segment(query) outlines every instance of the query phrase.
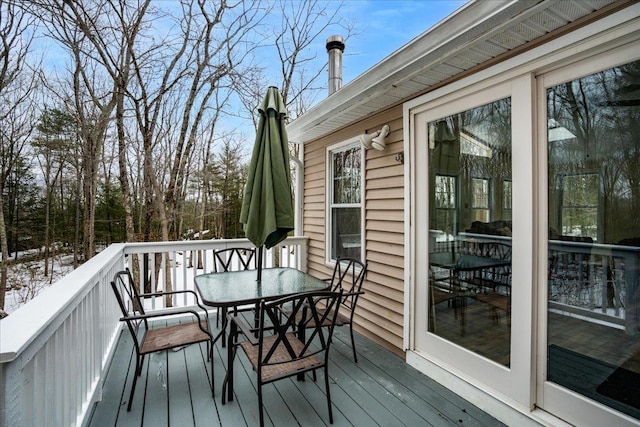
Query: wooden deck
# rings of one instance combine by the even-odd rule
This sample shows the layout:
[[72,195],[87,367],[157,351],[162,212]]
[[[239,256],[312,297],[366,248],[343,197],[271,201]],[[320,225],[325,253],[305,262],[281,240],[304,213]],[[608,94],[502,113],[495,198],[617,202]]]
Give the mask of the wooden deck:
[[[236,360],[235,401],[221,405],[221,386],[226,370],[226,349],[217,344],[215,350],[215,398],[211,398],[209,364],[206,359],[206,345],[193,345],[178,351],[167,351],[156,353],[146,359],[142,375],[139,379],[131,411],[126,410],[132,374],[135,364],[132,340],[125,330],[121,335],[104,383],[102,401],[95,405],[89,426],[197,426],[254,426],[258,424],[258,413],[255,375],[248,366],[245,356],[239,353]],[[490,416],[408,365],[399,357],[359,335],[356,336],[359,364],[353,362],[347,328],[336,328],[329,369],[334,417],[334,426],[493,426],[505,425]],[[282,426],[306,426],[329,425],[322,372],[315,383],[309,378],[305,381],[283,380],[265,387],[265,419],[267,425]]]

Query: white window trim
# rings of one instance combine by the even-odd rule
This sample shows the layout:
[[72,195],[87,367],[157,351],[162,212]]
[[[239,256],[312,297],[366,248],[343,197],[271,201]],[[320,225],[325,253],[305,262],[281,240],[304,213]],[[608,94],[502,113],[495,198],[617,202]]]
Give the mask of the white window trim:
[[[335,259],[331,259],[331,209],[333,192],[332,159],[332,154],[335,152],[345,150],[356,146],[360,146],[359,137],[354,137],[346,140],[326,147],[325,168],[325,229],[325,264],[331,267],[335,266]],[[365,221],[364,216],[365,208],[365,149],[361,147],[361,200],[360,204],[361,208],[361,253],[360,260],[365,259]]]
[[[477,211],[486,211],[488,214],[488,220],[487,222],[492,220],[494,213],[492,208],[493,190],[493,184],[491,179],[484,176],[471,176],[472,187],[471,192],[472,196],[472,200],[471,207],[472,212]],[[475,195],[473,186],[474,180],[480,180],[487,183],[487,206],[485,207],[475,206]]]

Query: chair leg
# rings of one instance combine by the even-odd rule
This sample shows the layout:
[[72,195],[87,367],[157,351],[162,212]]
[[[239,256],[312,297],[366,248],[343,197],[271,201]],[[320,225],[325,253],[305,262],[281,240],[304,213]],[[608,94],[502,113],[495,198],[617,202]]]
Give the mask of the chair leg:
[[351,339],[353,355],[354,357],[354,361],[356,364],[358,363],[357,359],[357,355],[355,345],[354,334],[351,323],[349,326],[350,330]]
[[209,356],[210,360],[211,376],[211,385],[212,397],[215,398],[215,394],[214,375],[214,370],[213,349],[213,344],[207,342],[207,348],[211,347],[211,350]]
[[235,353],[236,349],[233,343],[233,336],[236,331],[231,331],[229,335],[229,339],[227,353],[227,372],[225,378],[223,382],[222,395],[222,404],[224,405],[228,401],[233,401],[233,376]]
[[140,356],[136,354],[136,366],[135,371],[133,377],[133,381],[130,392],[129,401],[127,407],[127,411],[130,411],[137,381],[139,375],[140,375],[144,357],[144,355]]
[[259,415],[260,427],[264,427],[264,412],[263,408],[262,389],[262,385],[260,379],[258,382],[258,395]]
[[222,342],[221,346],[224,348],[226,345],[226,337],[227,317],[227,313],[228,311],[226,307],[222,307],[221,309],[222,311],[221,316],[222,314],[221,325],[222,330],[221,333]]
[[144,354],[139,357],[140,362],[139,365],[136,362],[136,372],[137,376],[140,376],[143,367],[146,354]]
[[326,392],[328,408],[329,418],[330,424],[333,424],[332,406],[331,402],[330,393],[330,387],[329,383],[328,366],[325,361],[325,367],[324,372],[325,380]]

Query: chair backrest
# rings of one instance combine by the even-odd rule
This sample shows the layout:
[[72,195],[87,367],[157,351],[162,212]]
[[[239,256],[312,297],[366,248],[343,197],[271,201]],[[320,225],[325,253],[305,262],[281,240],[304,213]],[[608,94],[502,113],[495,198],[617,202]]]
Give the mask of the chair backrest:
[[345,257],[339,257],[336,261],[331,281],[331,288],[333,292],[343,291],[344,295],[342,299],[342,305],[351,310],[355,308],[364,280],[368,267],[367,263],[363,263],[357,259]]
[[115,274],[114,279],[111,283],[112,288],[122,312],[123,316],[121,320],[125,321],[137,347],[138,345],[138,331],[141,324],[144,324],[145,329],[148,329],[147,319],[128,319],[134,316],[142,316],[146,315],[143,305],[137,286],[129,269],[126,269]]
[[[330,344],[342,294],[341,292],[321,291],[294,295],[270,302],[261,301],[260,306],[258,367],[259,375],[262,368],[272,366],[279,366],[285,368],[280,375],[284,377],[297,373],[295,369],[289,372],[286,367],[305,366],[304,361],[325,363]],[[274,338],[264,339],[272,334]],[[286,365],[291,362],[300,362],[299,364],[293,363]]]
[[487,249],[483,256],[487,256],[493,258],[504,260],[511,260],[512,250],[511,245],[505,243],[497,242],[486,242]]
[[256,268],[256,248],[227,248],[214,251],[214,264],[215,272],[221,272],[245,270],[251,270]]

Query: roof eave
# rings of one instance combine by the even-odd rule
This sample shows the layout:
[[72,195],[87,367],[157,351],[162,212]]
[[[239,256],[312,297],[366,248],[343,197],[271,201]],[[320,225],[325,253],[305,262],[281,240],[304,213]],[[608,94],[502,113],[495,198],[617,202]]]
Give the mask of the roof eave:
[[[348,84],[315,106],[287,126],[290,141],[297,143],[304,143],[335,131],[341,126],[327,125],[328,120],[338,114],[346,114],[355,106],[361,105],[394,89],[397,84],[441,61],[447,53],[455,52],[469,42],[482,36],[500,26],[508,23],[544,0],[514,0],[495,2],[476,0],[469,3],[392,54]],[[393,100],[386,105],[380,106],[380,111],[393,105]],[[349,122],[354,122],[364,117],[353,116]],[[327,127],[318,134],[317,130],[323,126]],[[316,128],[316,132],[308,131]]]

